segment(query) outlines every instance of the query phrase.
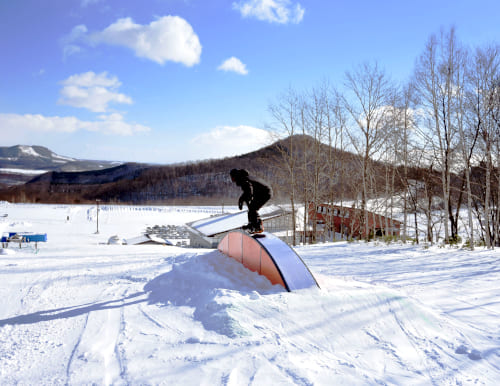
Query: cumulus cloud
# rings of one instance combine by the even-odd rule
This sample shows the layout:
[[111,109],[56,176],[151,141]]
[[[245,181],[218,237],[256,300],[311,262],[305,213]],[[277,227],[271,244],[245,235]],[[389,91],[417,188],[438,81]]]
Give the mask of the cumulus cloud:
[[290,0],[245,0],[238,3],[233,3],[233,8],[241,13],[242,17],[253,17],[259,20],[280,24],[295,23],[299,23],[302,21],[305,11],[303,7],[298,3],[293,4]]
[[248,71],[245,64],[242,63],[239,59],[235,57],[231,57],[223,62],[217,69],[219,70],[226,71],[234,72],[243,75],[247,75]]
[[217,127],[209,132],[198,135],[190,141],[193,150],[198,154],[202,154],[204,158],[218,158],[244,154],[259,149],[264,146],[269,145],[271,138],[270,134],[265,130],[249,126],[241,125],[239,126],[223,126]]
[[89,35],[89,41],[94,44],[106,44],[126,47],[134,51],[137,56],[151,60],[160,64],[170,61],[181,63],[189,67],[199,63],[202,49],[199,39],[190,24],[182,18],[177,16],[163,16],[147,25],[141,25],[136,23],[129,17],[120,19],[103,30]]
[[93,112],[107,112],[109,103],[132,104],[132,99],[125,95],[115,91],[122,85],[116,76],[109,76],[106,71],[98,74],[91,71],[85,73],[73,75],[62,82],[63,86],[60,92],[61,96],[58,103],[81,108],[85,108]]
[[124,121],[124,117],[118,113],[114,113],[112,114],[99,116],[100,121],[88,122],[89,126],[86,130],[98,131],[107,134],[114,134],[124,136],[129,136],[133,135],[137,133],[141,133],[150,131],[150,128],[136,123],[129,123]]
[[75,117],[63,117],[55,116],[49,117],[38,114],[24,114],[26,115],[0,113],[0,126],[8,133],[15,133],[20,137],[25,137],[31,134],[48,134],[73,133],[82,130],[125,136],[129,136],[138,133],[150,131],[150,128],[139,124],[125,122],[121,114],[117,114],[101,115],[97,121],[83,121]]

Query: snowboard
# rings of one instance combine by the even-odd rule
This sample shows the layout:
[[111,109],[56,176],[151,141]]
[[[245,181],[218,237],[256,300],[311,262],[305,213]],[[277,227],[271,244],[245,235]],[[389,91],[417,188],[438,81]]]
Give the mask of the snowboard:
[[258,232],[254,232],[244,226],[240,228],[242,229],[241,230],[246,233],[255,238],[258,238],[265,237],[264,230],[263,226],[262,229],[262,231]]
[[243,232],[256,239],[261,238],[267,237],[266,236],[266,234],[262,232],[256,233],[250,232],[247,230],[242,230]]

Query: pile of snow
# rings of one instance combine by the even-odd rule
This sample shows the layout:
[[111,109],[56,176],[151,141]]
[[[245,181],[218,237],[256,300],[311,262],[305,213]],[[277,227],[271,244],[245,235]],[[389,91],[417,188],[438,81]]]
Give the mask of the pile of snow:
[[112,235],[108,240],[108,244],[111,245],[120,245],[124,244],[123,239],[122,239],[117,235]]
[[163,208],[138,210],[132,207],[112,207],[99,213],[99,234],[95,234],[95,207],[83,206],[19,205],[0,204],[14,224],[32,224],[32,231],[48,232],[48,241],[36,251],[26,246],[0,258],[0,384],[178,384],[182,385],[299,384],[472,384],[495,385],[500,378],[500,287],[500,257],[497,251],[430,248],[406,245],[379,245],[341,242],[296,248],[322,287],[289,293],[217,251],[150,245],[146,246],[106,245],[112,235],[136,234],[152,224],[182,224],[207,217],[207,208]]

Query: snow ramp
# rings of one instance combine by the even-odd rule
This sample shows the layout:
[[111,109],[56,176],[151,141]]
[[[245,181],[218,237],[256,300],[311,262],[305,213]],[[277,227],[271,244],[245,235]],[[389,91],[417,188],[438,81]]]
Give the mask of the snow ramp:
[[289,246],[277,237],[269,233],[264,233],[251,236],[243,232],[230,232],[221,240],[218,246],[218,250],[224,254],[240,262],[247,268],[267,277],[273,285],[280,284],[289,291],[313,287],[319,287],[314,277],[298,254]]

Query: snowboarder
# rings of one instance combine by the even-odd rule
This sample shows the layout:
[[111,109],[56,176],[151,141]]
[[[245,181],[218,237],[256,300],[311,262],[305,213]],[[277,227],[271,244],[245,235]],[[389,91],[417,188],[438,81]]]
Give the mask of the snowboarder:
[[248,224],[241,228],[247,230],[251,233],[259,233],[263,232],[263,226],[262,221],[257,211],[271,198],[272,192],[270,187],[249,177],[249,173],[244,169],[232,169],[230,172],[231,180],[244,191],[243,192],[238,201],[238,206],[241,211],[244,203],[246,203],[248,210]]

